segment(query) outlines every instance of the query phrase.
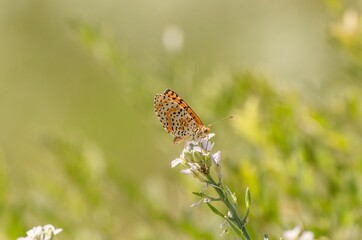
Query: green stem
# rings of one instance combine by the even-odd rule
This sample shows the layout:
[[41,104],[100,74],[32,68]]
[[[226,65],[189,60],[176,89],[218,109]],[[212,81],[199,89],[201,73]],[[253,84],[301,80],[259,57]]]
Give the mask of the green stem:
[[212,175],[208,174],[207,177],[208,180],[211,184],[217,193],[220,197],[220,198],[224,203],[227,207],[231,213],[234,221],[238,227],[242,232],[244,237],[246,240],[250,240],[250,237],[245,226],[245,221],[242,221],[240,217],[237,212],[236,208],[232,201],[230,199],[228,195],[229,194],[225,194],[224,188],[222,184],[221,185],[221,181],[218,185],[211,176]]

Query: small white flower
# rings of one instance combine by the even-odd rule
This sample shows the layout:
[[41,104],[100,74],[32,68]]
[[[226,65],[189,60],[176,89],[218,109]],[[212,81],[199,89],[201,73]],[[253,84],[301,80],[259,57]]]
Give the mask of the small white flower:
[[300,240],[313,240],[314,238],[314,233],[310,231],[305,231],[305,233],[304,231],[299,239]]
[[301,231],[301,226],[297,225],[294,229],[285,231],[283,235],[283,238],[286,240],[297,240],[299,235]]
[[203,201],[204,203],[208,203],[211,202],[211,199],[207,198],[204,198]]
[[228,224],[226,220],[225,221],[224,220],[222,224],[220,224],[220,227],[221,229],[227,227]]
[[194,207],[200,205],[202,203],[207,203],[212,201],[208,198],[204,198],[192,204],[191,207]]
[[203,201],[203,199],[200,200],[192,204],[190,207],[194,207],[200,205]]
[[204,182],[207,180],[207,176],[210,172],[210,167],[214,164],[216,169],[215,169],[219,179],[221,178],[220,167],[220,151],[211,156],[211,151],[214,145],[210,140],[215,134],[211,133],[204,138],[200,140],[200,142],[191,141],[187,141],[184,148],[181,153],[179,158],[174,159],[171,163],[172,168],[180,164],[185,168],[189,168],[181,171],[181,173],[194,176],[201,181]]
[[229,229],[229,225],[226,220],[220,225],[221,230],[222,229],[223,230],[221,234],[219,235],[222,236],[228,233]]
[[302,227],[298,225],[294,229],[285,231],[283,235],[283,239],[286,240],[313,240],[314,238],[314,233],[310,231],[306,231],[302,232]]
[[54,225],[48,224],[43,227],[41,226],[36,226],[31,229],[28,231],[27,232],[27,237],[21,237],[16,240],[51,240],[53,237],[54,236],[58,234],[63,230],[61,229],[55,229]]

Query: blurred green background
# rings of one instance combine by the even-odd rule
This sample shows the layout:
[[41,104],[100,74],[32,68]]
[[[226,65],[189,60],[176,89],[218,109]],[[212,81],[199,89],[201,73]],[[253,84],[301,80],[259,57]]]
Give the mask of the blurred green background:
[[361,111],[362,49],[361,1],[316,0],[298,1],[235,1],[189,1],[185,0],[131,1],[48,1],[44,0],[22,1],[0,0],[0,239],[16,239],[33,226],[50,223],[64,229],[58,239],[234,239],[233,233],[220,237],[222,220],[202,205],[195,208],[188,207],[199,198],[190,194],[205,187],[190,177],[180,174],[178,169],[171,169],[170,162],[180,154],[183,145],[173,145],[172,138],[162,128],[153,111],[153,96],[167,88],[175,90],[186,100],[207,124],[231,114],[236,118],[215,124],[215,150],[222,150],[224,183],[240,198],[240,213],[244,211],[242,198],[246,188],[250,187],[252,198],[251,216],[247,227],[253,239],[261,239],[264,233],[278,240],[285,231],[299,225],[315,234],[317,239],[360,239],[362,235],[362,119]]

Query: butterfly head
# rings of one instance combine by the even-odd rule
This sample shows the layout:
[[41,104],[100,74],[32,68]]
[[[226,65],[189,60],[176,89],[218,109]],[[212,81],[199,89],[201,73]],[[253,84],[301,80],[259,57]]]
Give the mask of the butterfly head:
[[210,132],[210,128],[205,126],[200,126],[197,132],[197,137],[198,139],[206,137]]
[[228,117],[221,119],[213,123],[208,125],[209,126],[200,125],[197,130],[195,138],[196,139],[194,140],[199,139],[206,137],[210,134],[210,128],[217,122],[221,120],[224,120],[229,119],[234,117],[232,116],[228,116]]

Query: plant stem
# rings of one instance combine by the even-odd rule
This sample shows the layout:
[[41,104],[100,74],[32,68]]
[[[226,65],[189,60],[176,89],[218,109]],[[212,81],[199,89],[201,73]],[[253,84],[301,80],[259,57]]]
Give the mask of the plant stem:
[[214,180],[209,173],[207,177],[208,180],[211,184],[219,196],[221,200],[227,207],[231,213],[233,218],[233,220],[241,231],[242,231],[243,235],[246,240],[250,240],[250,237],[245,226],[245,221],[242,221],[240,217],[237,212],[236,207],[230,199],[229,194],[225,194],[225,191],[223,186],[220,181],[220,183],[219,184],[214,181]]

